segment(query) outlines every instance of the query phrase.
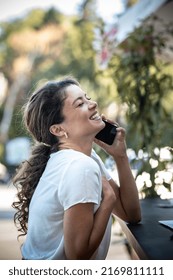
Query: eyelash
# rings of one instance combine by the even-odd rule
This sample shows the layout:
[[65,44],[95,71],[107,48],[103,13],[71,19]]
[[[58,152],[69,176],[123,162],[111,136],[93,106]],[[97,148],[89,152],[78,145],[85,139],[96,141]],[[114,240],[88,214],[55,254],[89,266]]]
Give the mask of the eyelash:
[[[80,107],[85,103],[83,102],[77,105],[79,106],[76,107]],[[87,96],[84,97],[88,100],[91,100],[91,98]]]

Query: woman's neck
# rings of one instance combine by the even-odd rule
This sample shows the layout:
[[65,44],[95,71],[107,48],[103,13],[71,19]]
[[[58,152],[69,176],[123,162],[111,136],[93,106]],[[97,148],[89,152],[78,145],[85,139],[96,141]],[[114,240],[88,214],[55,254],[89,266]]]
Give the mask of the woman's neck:
[[83,153],[87,155],[88,156],[92,155],[91,154],[92,146],[93,141],[92,143],[90,140],[90,144],[88,141],[77,143],[72,142],[67,139],[68,140],[64,142],[59,145],[59,150],[70,149],[78,151]]

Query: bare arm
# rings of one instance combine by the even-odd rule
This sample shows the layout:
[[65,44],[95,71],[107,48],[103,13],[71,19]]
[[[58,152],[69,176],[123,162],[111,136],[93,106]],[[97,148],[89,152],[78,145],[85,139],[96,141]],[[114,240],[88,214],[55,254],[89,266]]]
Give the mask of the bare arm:
[[119,127],[117,130],[116,138],[114,142],[111,146],[104,143],[96,139],[95,142],[109,154],[113,157],[116,163],[119,177],[120,187],[116,184],[113,179],[109,181],[116,195],[117,199],[114,206],[113,213],[118,216],[122,219],[128,222],[135,223],[141,221],[141,213],[139,201],[138,193],[135,181],[131,170],[126,152],[125,134],[125,130],[123,128]]
[[115,196],[113,191],[110,185],[105,178],[103,181],[103,199],[100,206],[94,215],[94,203],[82,203],[75,205],[71,207],[65,211],[64,220],[64,232],[65,252],[68,259],[90,259],[100,244],[104,235],[107,225],[110,216],[114,206],[115,200]]

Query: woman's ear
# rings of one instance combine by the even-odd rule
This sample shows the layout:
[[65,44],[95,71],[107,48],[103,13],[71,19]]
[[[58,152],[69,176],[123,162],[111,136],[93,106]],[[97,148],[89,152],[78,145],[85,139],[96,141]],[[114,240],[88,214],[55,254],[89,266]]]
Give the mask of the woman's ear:
[[51,128],[49,129],[50,133],[58,137],[60,137],[64,136],[64,130],[59,124],[55,124],[49,127]]

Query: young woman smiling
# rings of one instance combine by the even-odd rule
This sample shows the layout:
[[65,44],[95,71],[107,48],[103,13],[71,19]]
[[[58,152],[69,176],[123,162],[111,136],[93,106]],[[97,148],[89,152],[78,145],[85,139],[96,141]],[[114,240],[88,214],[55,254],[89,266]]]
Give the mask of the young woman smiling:
[[[14,219],[22,235],[26,235],[26,239],[21,249],[23,259],[105,259],[108,251],[110,241],[112,218],[112,212],[125,221],[135,223],[140,221],[141,216],[137,188],[130,168],[126,152],[125,130],[118,126],[116,138],[112,145],[108,145],[96,139],[95,136],[105,125],[98,111],[97,103],[89,98],[75,79],[68,77],[62,80],[49,82],[35,92],[30,98],[25,107],[24,114],[25,125],[35,141],[31,157],[20,166],[13,180],[14,185],[18,188],[17,199],[12,206],[17,210]],[[105,168],[103,163],[93,149],[93,141],[113,157],[116,162],[119,178],[120,186],[112,179]]]

